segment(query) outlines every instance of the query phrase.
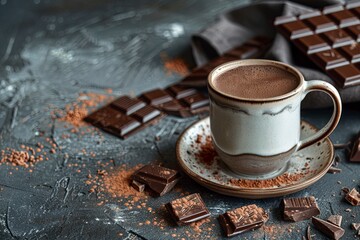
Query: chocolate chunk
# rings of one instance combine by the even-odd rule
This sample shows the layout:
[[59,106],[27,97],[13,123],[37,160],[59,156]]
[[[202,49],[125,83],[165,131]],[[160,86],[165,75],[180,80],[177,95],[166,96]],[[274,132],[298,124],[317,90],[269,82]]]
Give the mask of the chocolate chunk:
[[111,103],[111,105],[125,113],[127,115],[129,115],[144,107],[146,104],[138,99],[127,97],[129,96],[122,96]]
[[323,15],[318,15],[320,16],[316,16],[303,19],[303,20],[311,29],[317,33],[319,33],[336,29],[337,27],[335,23],[330,19],[327,17]]
[[300,38],[295,40],[294,43],[296,45],[304,52],[308,54],[312,54],[313,53],[322,51],[330,49],[330,46],[322,39],[319,36],[315,35],[310,35],[312,36],[308,36]]
[[301,37],[308,36],[313,34],[313,31],[301,21],[299,20],[295,20],[297,21],[293,21],[281,24],[280,28],[279,26],[279,31],[281,31],[283,35],[284,35],[291,39],[295,39]]
[[351,191],[346,194],[345,198],[348,202],[354,206],[356,206],[360,205],[360,194],[354,187]]
[[206,207],[201,197],[198,193],[196,193],[177,199],[170,202],[165,205],[167,209],[175,221],[179,225],[186,225],[200,220],[209,217],[210,213]]
[[177,183],[181,176],[177,171],[156,165],[151,164],[143,167],[138,170],[132,175],[132,179],[138,182],[145,184],[147,189],[148,187],[155,196],[161,196],[169,192]]
[[322,37],[334,48],[342,46],[349,45],[355,42],[352,37],[348,34],[342,29],[335,29],[337,30],[328,31],[321,34]]
[[194,109],[202,107],[208,105],[209,101],[209,99],[203,95],[198,93],[181,99],[181,101],[185,103],[185,105],[189,107],[190,109]]
[[168,102],[172,100],[172,97],[165,91],[161,89],[156,89],[154,90],[153,90],[143,93],[141,97],[142,98],[147,102],[150,104],[154,105],[158,105],[163,103]]
[[346,59],[348,59],[351,63],[355,63],[360,61],[360,47],[359,43],[353,43],[353,44],[346,46],[340,48],[341,53],[342,52]]
[[268,219],[268,214],[264,210],[264,209],[259,207],[254,204],[245,206],[227,212],[219,216],[219,221],[227,237],[233,236],[241,233],[247,231],[261,227]]
[[143,184],[134,180],[133,180],[131,185],[132,185],[133,188],[140,192],[143,192],[145,188],[145,184]]
[[358,68],[351,64],[350,64],[331,69],[327,72],[340,87],[345,87],[353,85],[360,83],[360,72]]
[[360,223],[352,223],[351,225],[354,230],[360,230]]
[[329,168],[328,173],[333,173],[331,174],[340,173],[342,170],[339,168],[337,168],[332,166],[332,167]]
[[358,137],[358,139],[354,142],[351,153],[350,154],[350,161],[353,162],[360,162],[360,137]]
[[177,99],[183,98],[191,95],[196,93],[197,91],[196,89],[187,87],[180,85],[174,85],[167,88],[167,90]]
[[352,13],[348,10],[342,10],[340,11],[336,11],[326,16],[328,16],[334,20],[336,24],[340,26],[341,28],[344,27],[352,25],[355,25],[360,23],[359,19]]
[[142,123],[144,123],[148,122],[153,119],[159,116],[161,113],[160,111],[156,109],[151,106],[145,106],[137,111],[130,116],[132,116]]
[[321,213],[319,209],[316,201],[314,197],[310,196],[311,197],[291,198],[286,198],[282,200],[281,206],[283,210],[284,221],[285,220],[296,221],[294,222],[305,220],[317,215]]
[[360,39],[360,24],[359,24],[357,25],[356,25],[345,28],[345,32],[346,31],[357,41],[359,41]]
[[334,49],[329,49],[331,50],[328,50],[316,53],[311,55],[310,58],[320,67],[325,70],[348,64],[349,64],[349,60],[348,62],[338,51]]
[[345,231],[341,227],[337,226],[334,224],[327,221],[325,221],[316,217],[312,217],[312,222],[315,227],[316,228],[327,236],[331,238],[336,240],[340,238],[344,235]]
[[332,215],[326,220],[329,221],[331,223],[332,223],[340,227],[341,227],[342,220],[342,216],[340,215]]

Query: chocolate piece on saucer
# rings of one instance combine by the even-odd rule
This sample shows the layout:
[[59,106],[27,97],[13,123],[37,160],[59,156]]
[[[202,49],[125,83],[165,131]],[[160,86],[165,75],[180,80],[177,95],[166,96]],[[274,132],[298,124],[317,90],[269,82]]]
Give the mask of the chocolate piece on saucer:
[[161,196],[165,194],[171,190],[176,184],[181,177],[178,171],[156,165],[150,164],[146,165],[135,172],[131,177],[134,180],[145,185],[148,188],[157,196]]
[[345,198],[348,202],[354,206],[356,206],[360,205],[360,194],[354,187],[351,191],[346,194]]
[[354,143],[353,146],[350,156],[350,161],[353,162],[360,162],[360,137],[358,137]]
[[320,219],[316,217],[312,217],[312,222],[315,227],[316,228],[327,236],[331,238],[332,239],[336,239],[336,240],[340,238],[344,235],[345,232],[344,229],[334,224],[324,220]]
[[241,233],[247,231],[255,229],[260,227],[269,219],[268,215],[263,208],[259,207],[254,204],[245,206],[229,211],[219,216],[220,225],[221,225],[227,237],[233,236]]
[[310,196],[311,197],[289,198],[284,198],[281,204],[283,211],[284,220],[288,220],[296,222],[299,221],[305,220],[317,215],[321,213],[319,209],[316,201],[314,197]]
[[206,207],[201,197],[198,193],[195,193],[172,201],[165,205],[167,209],[178,225],[186,225],[199,220],[209,217],[210,213]]
[[328,221],[340,227],[341,227],[342,220],[342,216],[340,215],[332,215],[326,220]]

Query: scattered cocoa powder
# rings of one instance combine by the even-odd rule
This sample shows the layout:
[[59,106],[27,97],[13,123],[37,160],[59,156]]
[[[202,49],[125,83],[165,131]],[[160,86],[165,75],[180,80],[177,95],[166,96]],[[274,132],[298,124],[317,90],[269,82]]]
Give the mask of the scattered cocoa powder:
[[188,66],[186,62],[183,59],[179,58],[169,59],[166,54],[162,54],[161,57],[164,63],[164,67],[167,75],[172,75],[173,73],[177,74],[181,76],[185,76],[189,74],[190,71]]
[[[200,148],[198,152],[196,154],[195,152],[195,157],[201,162],[207,165],[212,165],[215,157],[217,156],[217,154],[213,146],[211,136],[207,135],[209,136],[206,136],[205,143],[201,144],[199,148]],[[198,135],[196,141],[198,143],[200,143],[202,140],[202,136],[200,135]]]

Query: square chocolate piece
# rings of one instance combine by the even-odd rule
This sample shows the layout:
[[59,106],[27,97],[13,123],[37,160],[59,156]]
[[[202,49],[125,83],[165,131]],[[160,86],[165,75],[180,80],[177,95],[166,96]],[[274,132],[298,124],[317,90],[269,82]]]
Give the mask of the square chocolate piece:
[[360,44],[356,42],[352,44],[347,46],[341,47],[340,50],[347,59],[348,60],[352,63],[355,63],[360,61]]
[[146,104],[143,102],[135,98],[131,98],[127,96],[122,96],[111,103],[112,106],[120,110],[126,114],[127,115],[129,115],[144,107]]
[[349,10],[346,9],[346,10],[339,11],[331,13],[328,15],[326,15],[333,19],[336,23],[338,25],[342,28],[348,26],[358,24],[360,23],[359,19]]
[[317,52],[324,51],[330,49],[330,46],[322,39],[317,35],[310,35],[312,36],[308,36],[296,39],[294,42],[294,44],[298,46],[303,52],[307,54],[311,54]]
[[304,22],[311,27],[311,29],[317,33],[319,33],[332,30],[337,29],[337,27],[335,23],[330,19],[327,17],[323,15],[318,15],[320,16],[316,16],[304,19]]
[[334,49],[329,49],[331,50],[328,50],[320,52],[310,55],[310,58],[319,66],[324,70],[333,68],[349,64],[349,60],[348,62],[338,51]]
[[346,194],[345,198],[351,205],[356,206],[360,205],[360,194],[354,187],[351,191]]
[[148,122],[153,119],[160,115],[161,113],[160,111],[151,106],[148,105],[144,107],[133,113],[131,116],[135,118],[142,123],[144,123]]
[[198,193],[195,193],[172,201],[165,205],[167,209],[175,221],[179,225],[186,225],[199,220],[209,217],[210,213],[206,207],[201,197]]
[[352,37],[348,34],[342,29],[335,29],[337,30],[333,30],[322,33],[321,36],[334,48],[342,46],[349,45],[355,42]]
[[332,78],[333,76],[333,80],[337,82],[337,84],[341,87],[345,87],[349,86],[354,85],[359,82],[360,82],[360,72],[358,68],[351,64],[350,64],[331,69],[327,72]]
[[196,89],[187,87],[186,86],[178,85],[173,85],[167,88],[167,90],[177,99],[183,98],[191,95],[196,93],[197,91]]
[[156,196],[161,196],[169,192],[177,183],[181,176],[178,171],[156,165],[150,164],[141,168],[134,173],[131,178],[136,181],[145,184],[148,189]]
[[283,212],[284,220],[288,220],[296,222],[311,218],[312,217],[320,214],[320,210],[319,209],[316,201],[314,197],[310,196],[311,197],[291,198],[286,198],[282,200],[281,206],[283,210]]
[[284,35],[291,39],[295,39],[297,38],[306,36],[314,34],[313,33],[313,31],[301,21],[299,20],[297,20],[293,21],[284,23],[279,26],[278,25],[279,31],[283,32]]
[[227,237],[233,236],[241,233],[247,231],[255,229],[260,227],[269,219],[268,214],[264,210],[264,209],[259,207],[254,204],[245,206],[227,212],[219,216],[220,225],[221,225]]
[[360,41],[360,24],[356,25],[355,25],[345,28],[345,32],[346,30],[356,41]]
[[155,106],[172,100],[172,97],[165,91],[161,89],[154,89],[156,90],[149,91],[145,93],[142,94],[142,98],[147,102],[150,104],[155,105]]

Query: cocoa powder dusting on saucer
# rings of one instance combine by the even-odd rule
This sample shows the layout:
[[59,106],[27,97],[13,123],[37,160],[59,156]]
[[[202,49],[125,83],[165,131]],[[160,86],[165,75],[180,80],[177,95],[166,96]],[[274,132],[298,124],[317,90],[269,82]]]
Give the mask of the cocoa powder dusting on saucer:
[[[207,165],[212,165],[215,157],[217,156],[217,154],[213,146],[211,136],[206,136],[205,143],[201,144],[199,148],[200,148],[198,152],[196,154],[195,152],[195,157],[201,162]],[[202,139],[202,135],[198,135],[196,141],[197,143],[201,143]]]
[[284,185],[289,185],[294,183],[303,177],[304,177],[305,173],[299,172],[301,173],[297,173],[291,174],[285,173],[281,175],[271,179],[261,180],[240,179],[233,179],[229,180],[231,184],[237,186],[245,188],[267,188],[276,187]]

